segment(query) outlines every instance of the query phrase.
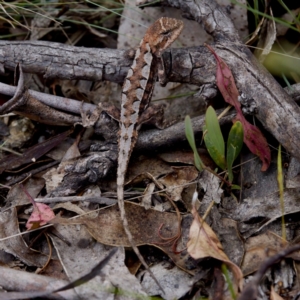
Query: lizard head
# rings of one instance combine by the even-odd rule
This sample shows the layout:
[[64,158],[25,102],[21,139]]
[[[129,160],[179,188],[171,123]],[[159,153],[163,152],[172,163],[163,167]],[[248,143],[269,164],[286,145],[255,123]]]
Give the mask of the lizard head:
[[152,52],[155,53],[159,52],[169,47],[172,42],[178,37],[181,32],[183,28],[183,21],[172,18],[162,17],[156,21],[153,25],[149,27],[144,37],[144,41],[149,43]]

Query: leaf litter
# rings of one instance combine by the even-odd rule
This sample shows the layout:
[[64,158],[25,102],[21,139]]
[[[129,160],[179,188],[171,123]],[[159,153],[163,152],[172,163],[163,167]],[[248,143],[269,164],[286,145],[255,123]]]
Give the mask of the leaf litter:
[[[142,204],[126,202],[125,205],[131,220],[130,227],[137,245],[157,250],[165,255],[162,261],[154,261],[151,267],[156,276],[165,287],[167,294],[160,296],[170,299],[182,297],[194,289],[199,278],[209,281],[203,274],[214,274],[216,281],[220,262],[224,262],[230,271],[235,291],[242,288],[242,276],[256,271],[269,255],[276,253],[284,246],[289,246],[281,238],[270,231],[262,231],[267,228],[276,231],[276,227],[272,227],[281,216],[276,204],[277,197],[268,195],[259,198],[243,199],[239,204],[231,197],[223,198],[227,191],[218,178],[205,171],[199,174],[193,166],[193,153],[179,150],[162,155],[138,156],[131,162],[127,176],[127,189],[135,188],[136,202],[143,198]],[[24,264],[31,267],[41,267],[45,265],[48,253],[29,248],[33,232],[15,236],[10,239],[1,240],[25,230],[23,219],[28,219],[28,228],[34,223],[37,227],[49,222],[56,228],[49,233],[56,253],[52,255],[53,260],[58,259],[70,280],[74,281],[89,273],[97,263],[108,257],[110,260],[98,276],[81,286],[73,286],[78,296],[93,298],[113,298],[116,291],[120,297],[140,297],[157,293],[147,273],[140,272],[138,278],[129,273],[124,263],[125,257],[124,247],[130,246],[124,233],[118,210],[115,205],[98,209],[90,203],[78,203],[78,197],[71,203],[52,205],[36,203],[34,213],[29,217],[28,201],[22,194],[18,185],[13,185],[7,196],[7,207],[1,212],[0,221],[1,231],[0,244],[3,251],[14,255]],[[271,161],[270,152],[265,139],[257,128],[246,121],[241,112],[240,105],[237,101],[238,94],[231,72],[223,60],[213,52],[217,61],[217,83],[225,99],[236,108],[238,114],[236,120],[240,120],[246,133],[245,142],[251,151],[260,157],[262,164],[262,170],[266,171]],[[9,170],[17,172],[16,168],[25,166],[42,157],[52,149],[59,148],[72,132],[68,131],[25,150],[22,157],[14,155],[6,156],[0,163],[0,171],[7,176]],[[44,176],[47,181],[46,193],[49,193],[63,182],[68,164],[81,155],[78,146],[79,139],[72,138],[72,145],[65,157],[65,162]],[[23,184],[33,199],[45,195],[44,180],[39,176],[25,180]],[[299,213],[296,188],[285,190],[286,216]],[[114,185],[106,178],[101,180],[99,198],[106,191],[116,190]],[[71,90],[72,95],[83,94],[79,87],[61,82],[55,82],[65,90]],[[191,203],[191,196],[196,190],[202,193],[196,209]],[[57,218],[43,216],[43,209],[50,207],[58,214]],[[180,210],[180,219],[165,195],[166,191],[171,201],[175,201]],[[215,204],[204,221],[202,217],[213,200]],[[212,295],[213,285],[209,285],[200,292]],[[272,286],[271,295],[272,299],[281,299]],[[264,219],[253,232],[256,217]],[[209,157],[208,162],[202,160],[213,169],[215,166]],[[46,29],[40,36],[50,33],[52,29]],[[210,259],[209,267],[205,268],[205,259]],[[291,256],[296,262],[298,252]],[[56,160],[61,161],[63,155],[59,155]],[[245,237],[245,243],[238,235]],[[98,39],[108,36],[98,35]],[[267,254],[265,248],[272,249]],[[80,217],[71,219],[75,214]],[[161,208],[159,211],[150,207]],[[37,220],[31,219],[36,214]]]

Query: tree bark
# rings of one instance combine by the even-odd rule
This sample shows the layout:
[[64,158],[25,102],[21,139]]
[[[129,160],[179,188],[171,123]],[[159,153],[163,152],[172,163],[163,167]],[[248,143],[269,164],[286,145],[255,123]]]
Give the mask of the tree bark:
[[67,79],[104,80],[122,82],[131,64],[134,52],[130,53],[129,51],[119,50],[89,48],[68,46],[63,44],[41,41],[0,41],[0,73],[4,74],[5,68],[13,71],[17,63],[22,63],[23,72],[40,74],[46,79],[58,78]]

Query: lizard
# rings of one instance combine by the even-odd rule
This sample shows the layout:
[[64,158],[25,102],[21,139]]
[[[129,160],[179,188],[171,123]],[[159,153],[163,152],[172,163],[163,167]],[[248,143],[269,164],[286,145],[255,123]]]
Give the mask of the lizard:
[[134,241],[128,225],[124,203],[124,191],[125,177],[130,157],[137,140],[138,135],[139,123],[142,114],[147,108],[150,102],[155,83],[157,79],[158,72],[158,67],[161,61],[161,53],[176,40],[183,28],[183,22],[173,18],[162,17],[152,24],[147,30],[137,50],[132,64],[128,72],[123,85],[121,101],[121,106],[119,140],[117,179],[117,191],[118,205],[123,226],[129,242],[140,261],[160,288],[163,292],[163,290],[141,254]]

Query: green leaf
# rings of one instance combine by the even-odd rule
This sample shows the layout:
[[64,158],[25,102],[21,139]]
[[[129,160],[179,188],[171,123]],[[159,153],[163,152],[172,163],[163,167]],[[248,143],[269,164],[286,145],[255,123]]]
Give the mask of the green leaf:
[[241,190],[241,187],[238,185],[232,185],[230,186],[231,190]]
[[210,106],[207,110],[206,113],[206,117],[205,121],[206,125],[204,130],[203,131],[207,130],[206,134],[204,136],[204,141],[208,151],[210,155],[217,165],[222,169],[226,169],[225,150],[225,145],[223,137],[217,117],[214,109]]
[[[227,149],[228,153],[227,152],[227,158],[228,174],[229,182],[231,183],[233,180],[234,175],[233,177],[232,167],[234,159],[232,158],[235,156],[236,152],[236,146],[235,148],[232,144],[228,144]],[[228,155],[229,152],[231,154],[229,155]]]
[[185,121],[185,133],[190,146],[192,148],[194,155],[194,161],[196,168],[200,171],[202,171],[204,165],[198,153],[195,142],[193,129],[192,126],[191,120],[189,116],[186,116]]
[[216,113],[213,107],[209,106],[206,112],[206,120],[205,118],[206,127],[209,136],[212,142],[218,150],[218,151],[224,155],[225,155],[225,145],[222,133],[220,128],[219,121],[217,117]]
[[228,170],[229,182],[232,182],[233,178],[232,167],[234,160],[236,159],[240,152],[242,148],[243,144],[243,134],[244,136],[242,122],[238,121],[233,124],[233,125],[229,133],[227,145],[227,166]]
[[209,135],[207,133],[204,137],[204,141],[210,156],[219,167],[223,170],[227,169],[226,168],[226,165],[225,156],[221,154],[212,142]]

